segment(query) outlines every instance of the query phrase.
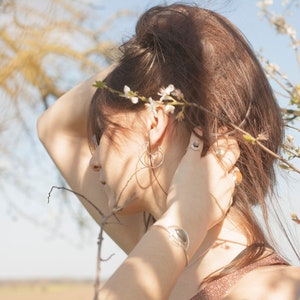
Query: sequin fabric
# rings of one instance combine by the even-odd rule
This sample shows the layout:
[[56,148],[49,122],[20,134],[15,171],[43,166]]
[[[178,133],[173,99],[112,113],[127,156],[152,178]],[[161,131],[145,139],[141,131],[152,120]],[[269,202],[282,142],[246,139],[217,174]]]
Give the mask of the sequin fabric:
[[229,274],[208,284],[208,285],[193,297],[189,300],[219,300],[226,296],[231,287],[235,285],[245,274],[257,268],[265,266],[280,265],[287,265],[289,264],[276,254],[271,255],[253,263],[231,274]]

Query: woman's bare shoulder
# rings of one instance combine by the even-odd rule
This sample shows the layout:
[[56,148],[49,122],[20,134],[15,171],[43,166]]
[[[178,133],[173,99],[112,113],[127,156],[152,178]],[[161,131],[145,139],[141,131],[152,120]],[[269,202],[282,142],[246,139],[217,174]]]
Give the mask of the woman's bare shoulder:
[[250,272],[241,279],[232,289],[229,294],[225,299],[228,300],[243,300],[261,300],[259,299],[268,300],[300,300],[300,267],[290,266],[269,266],[267,267],[262,267]]

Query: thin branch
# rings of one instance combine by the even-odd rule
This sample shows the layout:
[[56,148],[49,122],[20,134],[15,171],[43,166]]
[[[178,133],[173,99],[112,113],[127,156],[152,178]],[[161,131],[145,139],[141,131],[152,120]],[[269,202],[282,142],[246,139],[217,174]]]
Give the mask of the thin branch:
[[238,126],[227,120],[226,120],[220,116],[219,116],[200,105],[198,104],[192,103],[189,105],[196,107],[217,118],[232,127],[236,130],[243,134],[248,140],[254,144],[256,144],[260,147],[266,152],[271,155],[275,158],[282,162],[286,165],[292,170],[300,174],[300,169],[296,168],[296,167],[281,156],[275,153],[261,143],[258,138],[254,137],[250,134]]
[[[300,110],[289,109],[281,108],[281,112],[285,114],[290,114],[295,116],[298,117],[300,116]],[[299,131],[299,129],[293,128],[295,129]]]
[[297,168],[292,164],[281,156],[271,150],[261,143],[259,137],[254,137],[246,131],[238,126],[219,115],[213,112],[201,105],[196,103],[188,103],[183,94],[172,85],[172,91],[168,92],[161,97],[161,100],[155,102],[151,97],[150,99],[144,96],[139,95],[137,91],[132,91],[127,85],[128,91],[121,92],[110,87],[106,83],[102,81],[95,81],[94,87],[107,90],[111,93],[115,94],[130,101],[134,104],[138,103],[138,101],[144,102],[146,106],[150,106],[154,113],[157,105],[164,106],[168,105],[181,107],[181,111],[177,115],[177,119],[182,120],[184,117],[184,111],[186,107],[194,107],[203,111],[228,125],[239,132],[242,133],[244,138],[250,142],[259,146],[263,150],[278,160],[284,163],[284,167],[287,169],[292,170],[300,174],[300,169]]
[[63,190],[65,190],[70,192],[79,197],[84,199],[86,201],[99,213],[102,218],[105,218],[105,216],[99,208],[95,205],[88,199],[85,196],[70,189],[65,187],[52,186],[48,194],[48,203],[50,202],[50,198],[54,189]]
[[291,214],[291,219],[298,224],[300,224],[300,220],[298,216],[295,214]]
[[[299,132],[300,132],[300,129],[296,127],[289,125],[291,124],[289,124],[284,125],[288,128],[295,130]],[[300,114],[299,113],[299,115],[300,115]]]
[[120,207],[114,206],[114,207],[110,213],[106,216],[102,213],[100,209],[96,206],[88,199],[83,195],[68,188],[64,187],[52,186],[48,194],[48,203],[50,202],[50,198],[54,189],[62,190],[66,190],[83,199],[89,203],[100,215],[102,219],[100,226],[100,233],[99,231],[97,246],[98,244],[97,251],[96,276],[94,286],[94,300],[99,300],[99,294],[101,283],[100,277],[101,271],[101,262],[110,260],[113,255],[114,257],[115,253],[111,254],[108,258],[104,259],[101,256],[102,250],[104,229],[107,224],[112,224],[107,221],[112,217],[116,218],[119,221],[115,214],[119,211],[123,209],[124,206]]

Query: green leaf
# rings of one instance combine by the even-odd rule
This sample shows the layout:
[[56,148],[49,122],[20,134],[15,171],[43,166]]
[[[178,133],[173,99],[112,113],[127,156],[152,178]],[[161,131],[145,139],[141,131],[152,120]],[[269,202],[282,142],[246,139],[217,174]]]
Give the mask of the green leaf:
[[107,87],[106,83],[102,81],[96,81],[93,85],[93,87],[100,88],[102,89],[103,88]]
[[247,134],[244,134],[243,136],[245,140],[252,143],[253,144],[257,143],[256,142],[256,139],[251,136]]
[[281,168],[285,170],[290,170],[290,167],[285,164],[280,163],[279,166]]

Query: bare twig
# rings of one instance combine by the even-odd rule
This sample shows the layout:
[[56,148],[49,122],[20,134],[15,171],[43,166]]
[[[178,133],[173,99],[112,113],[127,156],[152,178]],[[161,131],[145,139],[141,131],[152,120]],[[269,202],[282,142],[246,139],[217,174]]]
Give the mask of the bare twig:
[[291,219],[298,224],[300,224],[300,220],[298,216],[295,214],[291,214]]
[[115,214],[119,211],[123,209],[123,207],[119,207],[115,206],[109,215],[105,216],[97,206],[96,206],[88,199],[83,195],[68,188],[64,187],[52,186],[48,194],[48,203],[50,202],[50,198],[54,189],[62,190],[66,190],[83,199],[89,203],[100,215],[102,219],[100,226],[100,233],[99,231],[97,246],[98,244],[97,251],[96,276],[94,286],[94,300],[98,300],[99,298],[99,294],[101,283],[100,277],[101,271],[101,262],[110,260],[114,253],[109,256],[108,258],[104,259],[101,257],[103,241],[104,228],[108,223],[109,225],[108,220],[112,217],[116,218],[118,221],[118,219]]
[[48,194],[48,203],[50,202],[50,198],[52,193],[54,189],[63,190],[64,190],[68,191],[81,198],[88,202],[101,216],[103,218],[105,218],[105,216],[97,206],[96,206],[88,199],[83,195],[77,192],[65,187],[52,186]]

